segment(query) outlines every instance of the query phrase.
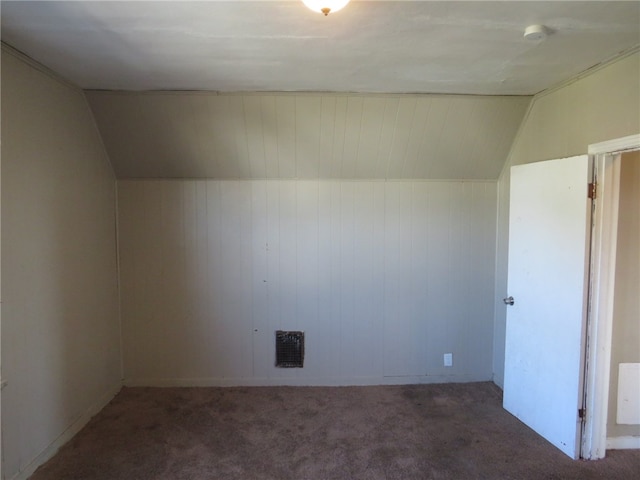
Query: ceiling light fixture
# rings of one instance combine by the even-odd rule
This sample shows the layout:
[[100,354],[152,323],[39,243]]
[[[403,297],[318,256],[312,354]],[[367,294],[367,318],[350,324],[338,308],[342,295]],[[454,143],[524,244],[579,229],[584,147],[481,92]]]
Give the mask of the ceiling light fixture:
[[342,9],[348,4],[350,0],[302,0],[303,3],[310,9],[316,12],[322,13],[326,16],[330,13],[336,12]]

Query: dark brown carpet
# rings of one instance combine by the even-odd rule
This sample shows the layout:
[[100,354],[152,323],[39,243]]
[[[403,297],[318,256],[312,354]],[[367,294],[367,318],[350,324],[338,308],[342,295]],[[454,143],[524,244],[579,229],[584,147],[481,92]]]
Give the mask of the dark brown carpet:
[[52,459],[34,474],[33,480],[56,479],[226,479],[294,479],[298,480],[347,479],[431,479],[435,480],[454,479],[640,479],[640,451],[610,451],[602,461],[572,461],[501,408],[501,391],[491,383],[463,384],[359,387],[167,388],[126,388],[69,443]]

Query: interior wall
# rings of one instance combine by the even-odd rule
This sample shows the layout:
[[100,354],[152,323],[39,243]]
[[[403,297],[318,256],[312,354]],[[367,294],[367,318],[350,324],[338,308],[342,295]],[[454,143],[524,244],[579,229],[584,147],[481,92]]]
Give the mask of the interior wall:
[[640,297],[637,292],[640,282],[640,151],[621,155],[620,188],[617,241],[612,341],[607,437],[640,436],[640,425],[620,425],[616,423],[618,392],[618,367],[620,363],[640,363]]
[[[181,385],[368,384],[491,380],[496,190],[496,182],[285,180],[227,181],[131,180],[118,182],[118,193],[125,383],[131,385]],[[274,330],[305,330],[305,364],[303,369],[275,369]],[[443,367],[443,353],[453,353],[453,367]]]
[[517,135],[498,183],[499,194],[496,272],[496,284],[494,338],[494,381],[502,387],[504,380],[504,349],[506,318],[506,308],[501,299],[508,296],[507,279],[509,190],[510,166],[557,158],[561,158],[587,153],[588,145],[634,134],[640,133],[640,116],[639,112],[640,98],[640,53],[636,52],[629,55],[556,89],[538,95],[534,98]]
[[7,383],[2,392],[2,426],[4,479],[24,478],[29,468],[56,443],[116,392],[121,382],[115,227],[115,179],[83,93],[25,62],[10,50],[2,48],[2,202],[2,377]]

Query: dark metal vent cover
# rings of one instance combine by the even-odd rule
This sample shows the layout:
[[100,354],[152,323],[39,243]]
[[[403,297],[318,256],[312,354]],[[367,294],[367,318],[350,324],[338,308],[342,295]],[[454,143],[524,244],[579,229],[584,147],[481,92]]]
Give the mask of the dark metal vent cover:
[[292,368],[297,367],[302,368],[304,359],[304,332],[300,331],[276,331],[276,367]]

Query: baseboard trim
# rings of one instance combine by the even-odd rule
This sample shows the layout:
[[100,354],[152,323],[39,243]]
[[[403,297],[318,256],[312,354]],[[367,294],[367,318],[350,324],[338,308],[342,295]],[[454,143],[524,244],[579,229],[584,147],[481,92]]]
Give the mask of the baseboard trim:
[[431,384],[442,383],[492,382],[491,375],[429,375],[425,376],[402,376],[327,378],[319,377],[302,378],[290,377],[278,377],[274,378],[262,377],[240,378],[219,378],[215,377],[193,378],[133,378],[125,379],[123,383],[125,387],[229,387],[244,386],[248,387],[269,386],[362,386],[385,385]]
[[640,436],[622,436],[618,437],[608,437],[606,441],[606,448],[607,450],[611,449],[615,450],[624,449],[640,449]]
[[14,475],[10,480],[26,480],[43,464],[56,454],[59,449],[76,435],[89,421],[94,416],[104,408],[123,387],[119,384],[116,388],[112,388],[84,412],[60,435],[25,467]]

